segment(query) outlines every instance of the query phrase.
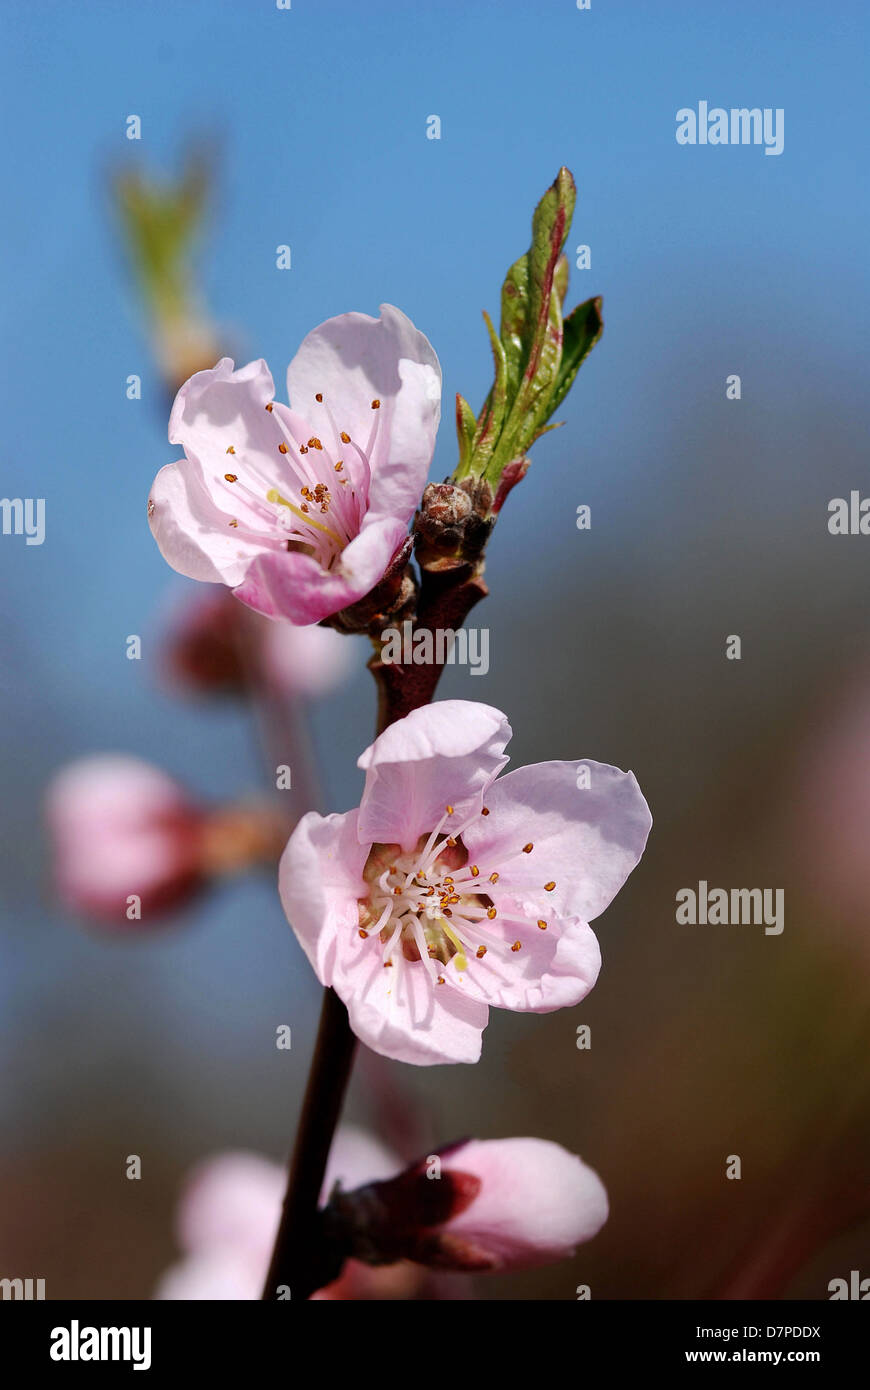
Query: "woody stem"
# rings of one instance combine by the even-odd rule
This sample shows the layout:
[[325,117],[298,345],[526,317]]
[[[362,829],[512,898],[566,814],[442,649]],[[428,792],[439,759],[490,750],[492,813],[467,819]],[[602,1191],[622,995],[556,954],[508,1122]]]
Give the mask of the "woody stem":
[[262,1297],[270,1301],[288,1297],[302,1301],[339,1275],[341,1260],[336,1263],[330,1252],[323,1249],[318,1221],[319,1199],[331,1144],[351,1072],[356,1044],[343,1003],[330,987],[324,993],[319,1027],[290,1168],[288,1186],[273,1254]]

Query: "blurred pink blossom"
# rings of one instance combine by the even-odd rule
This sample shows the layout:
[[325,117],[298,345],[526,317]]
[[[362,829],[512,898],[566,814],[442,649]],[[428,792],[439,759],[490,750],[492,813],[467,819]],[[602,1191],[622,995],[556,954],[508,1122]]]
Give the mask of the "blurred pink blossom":
[[802,739],[796,744],[787,815],[789,833],[796,855],[798,872],[811,891],[840,917],[862,926],[859,932],[850,928],[844,940],[861,948],[870,960],[870,939],[864,929],[870,904],[870,672],[863,668],[850,674],[846,681],[828,693],[815,711]]
[[[193,1171],[182,1194],[177,1211],[176,1233],[184,1257],[163,1275],[153,1296],[162,1300],[257,1300],[261,1296],[280,1216],[281,1204],[287,1179],[286,1169],[253,1153],[227,1153],[206,1161]],[[399,1161],[378,1141],[362,1130],[347,1126],[339,1129],[332,1148],[321,1199],[325,1201],[336,1181],[350,1186],[388,1176],[399,1168]],[[339,1279],[314,1295],[319,1300],[403,1299],[413,1297],[425,1276],[406,1263],[376,1269],[349,1259]]]
[[322,695],[342,683],[351,673],[356,646],[355,640],[328,628],[317,626],[298,627],[294,625],[263,622],[261,662],[266,677],[278,692],[314,697]]
[[251,692],[264,685],[281,698],[321,696],[347,679],[353,666],[353,642],[331,629],[314,625],[306,627],[272,622],[238,603],[229,591],[222,588],[187,593],[168,623],[163,664],[171,683],[198,695],[231,695]]
[[[183,904],[204,882],[201,857],[204,814],[170,776],[160,769],[131,756],[105,754],[82,759],[65,767],[52,781],[46,796],[46,817],[53,842],[55,881],[63,902],[76,912],[130,929],[148,925],[154,916]],[[128,919],[128,898],[135,894],[141,901],[141,921]]]

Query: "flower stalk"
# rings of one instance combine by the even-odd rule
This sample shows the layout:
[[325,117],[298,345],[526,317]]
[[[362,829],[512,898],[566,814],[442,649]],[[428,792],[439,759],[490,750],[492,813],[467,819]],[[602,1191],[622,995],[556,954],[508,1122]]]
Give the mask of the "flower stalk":
[[274,1250],[263,1293],[264,1302],[287,1299],[305,1300],[339,1275],[343,1256],[330,1250],[322,1238],[319,1200],[329,1153],[350,1076],[357,1042],[348,1024],[346,1008],[333,989],[325,989],[319,1027],[291,1163],[289,1179]]

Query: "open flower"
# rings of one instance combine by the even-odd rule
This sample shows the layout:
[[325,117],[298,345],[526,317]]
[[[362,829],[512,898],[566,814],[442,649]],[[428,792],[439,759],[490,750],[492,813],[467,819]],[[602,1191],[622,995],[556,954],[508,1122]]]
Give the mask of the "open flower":
[[394,1059],[421,1064],[478,1060],[490,1005],[521,1011],[543,1012],[578,1003],[594,984],[601,963],[598,943],[588,924],[605,909],[641,857],[652,820],[633,774],[594,762],[549,762],[518,769],[499,779],[511,730],[504,715],[483,703],[446,701],[420,708],[390,726],[358,760],[367,777],[359,810],[341,815],[306,814],[292,834],[280,863],[279,886],[285,911],[321,983],[334,988],[347,1005],[352,1028],[372,1049]]
[[235,371],[228,357],[213,369],[196,373],[179,391],[170,417],[169,439],[184,448],[185,458],[162,469],[155,480],[147,506],[151,528],[163,556],[179,572],[199,580],[225,583],[254,610],[302,625],[317,622],[360,600],[379,583],[405,540],[408,525],[426,479],[440,416],[441,371],[431,344],[398,309],[383,304],[379,319],[353,312],[329,320],[307,335],[286,373],[292,409],[275,400],[271,374],[262,359]]

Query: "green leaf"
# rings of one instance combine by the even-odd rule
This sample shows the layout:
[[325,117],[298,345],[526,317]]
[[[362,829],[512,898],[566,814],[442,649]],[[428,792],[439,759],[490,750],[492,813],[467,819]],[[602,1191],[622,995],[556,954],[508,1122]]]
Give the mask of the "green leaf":
[[520,381],[525,355],[525,341],[529,294],[529,256],[527,252],[510,267],[503,284],[501,296],[501,312],[500,337],[505,353],[507,389],[510,401],[514,399]]
[[593,297],[576,307],[563,322],[563,342],[561,363],[554,391],[549,403],[549,413],[553,413],[559,406],[567,394],[582,363],[599,340],[603,331],[603,320],[601,314],[602,301],[600,297]]
[[566,296],[569,283],[569,263],[567,258],[564,254],[559,257],[557,262],[554,274],[554,286],[559,296],[560,304],[564,305],[564,301]]
[[457,392],[456,399],[456,423],[459,453],[459,464],[456,471],[456,477],[460,478],[466,475],[471,458],[472,447],[476,429],[476,420],[473,412],[468,402]]
[[[562,323],[561,304],[567,282],[567,266],[560,266],[563,247],[569,230],[576,198],[576,189],[570,172],[563,167],[536,207],[532,222],[532,244],[526,257],[512,267],[513,283],[521,288],[525,274],[526,297],[514,296],[513,360],[521,365],[521,372],[502,432],[486,471],[489,481],[496,483],[504,465],[521,456],[530,443],[537,427],[547,416],[547,401],[556,381],[561,357]],[[515,338],[521,337],[522,351],[518,358],[515,349]]]
[[576,200],[576,189],[570,172],[564,166],[539,203],[533,216],[532,229],[532,243],[529,254],[529,307],[527,331],[528,348],[525,370],[526,376],[532,377],[536,368],[536,356],[545,339],[555,272],[570,226]]
[[507,400],[506,367],[506,357],[505,350],[494,328],[489,315],[484,310],[484,317],[489,335],[495,370],[495,380],[486,402],[472,445],[475,469],[482,476],[499,438],[505,416]]
[[500,330],[496,335],[489,317],[485,314],[495,365],[495,380],[470,436],[469,409],[466,402],[457,405],[461,453],[455,478],[482,477],[497,490],[504,468],[522,459],[532,442],[546,431],[549,418],[566,395],[581,364],[601,333],[600,300],[591,300],[580,306],[563,322],[562,308],[568,287],[569,266],[563,250],[569,232],[576,199],[576,189],[570,172],[563,167],[536,207],[532,221],[531,247],[509,269],[502,286]]
[[116,200],[133,266],[148,302],[157,309],[172,312],[184,304],[189,288],[189,259],[202,219],[209,182],[209,166],[204,154],[190,156],[186,170],[179,178],[164,184],[154,183],[136,169],[124,170],[116,177],[114,187]]

